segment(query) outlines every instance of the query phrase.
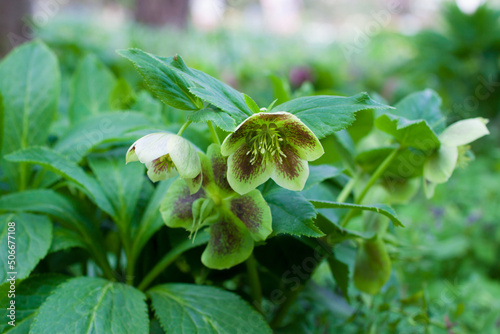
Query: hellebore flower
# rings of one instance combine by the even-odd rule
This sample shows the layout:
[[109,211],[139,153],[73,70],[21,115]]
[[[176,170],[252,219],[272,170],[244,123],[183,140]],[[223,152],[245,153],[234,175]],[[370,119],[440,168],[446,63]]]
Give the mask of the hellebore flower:
[[182,227],[194,234],[202,227],[208,226],[209,232],[209,239],[208,244],[202,255],[202,263],[209,268],[218,269],[226,269],[245,261],[252,253],[255,242],[264,240],[272,233],[272,221],[270,209],[259,191],[254,190],[242,196],[233,191],[227,181],[227,159],[220,154],[220,146],[213,144],[208,148],[207,156],[200,153],[203,172],[203,187],[196,193],[191,195],[185,183],[176,180],[170,187],[161,205],[160,211],[163,219],[167,226],[175,228]]
[[446,182],[452,174],[457,165],[463,157],[459,153],[465,154],[468,150],[468,144],[484,136],[490,134],[486,126],[488,121],[483,118],[472,118],[459,121],[448,126],[439,136],[441,144],[440,148],[429,157],[425,163],[423,171],[424,181],[424,188],[427,198],[433,197],[435,185]]
[[201,186],[202,178],[200,158],[193,147],[186,139],[174,134],[164,132],[148,134],[134,142],[128,150],[126,156],[126,163],[137,161],[145,164],[148,170],[147,174],[151,181],[155,182],[169,178],[178,175],[185,180],[191,193],[197,192]]
[[302,190],[309,174],[308,161],[317,160],[324,152],[323,147],[312,131],[294,115],[286,112],[267,113],[263,112],[252,115],[237,127],[234,132],[225,139],[221,147],[221,154],[228,157],[228,172],[227,179],[232,188],[239,194],[245,194],[271,178],[281,187],[296,191]]

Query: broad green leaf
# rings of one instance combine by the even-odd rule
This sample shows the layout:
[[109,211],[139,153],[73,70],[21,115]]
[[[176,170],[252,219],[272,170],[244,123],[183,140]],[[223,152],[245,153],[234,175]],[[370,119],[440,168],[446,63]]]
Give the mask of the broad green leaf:
[[347,229],[340,226],[335,223],[326,217],[322,214],[318,214],[317,218],[315,222],[318,227],[326,234],[329,244],[334,245],[342,242],[348,239],[362,239],[366,240],[370,239],[374,237],[374,232],[363,232],[352,230]]
[[427,89],[422,91],[413,93],[407,96],[396,104],[394,110],[391,110],[391,114],[395,116],[399,116],[411,121],[420,120],[425,120],[431,129],[438,134],[444,130],[445,124],[445,118],[440,111],[441,99],[436,92],[430,89]]
[[196,122],[204,122],[211,121],[220,128],[225,131],[229,132],[233,132],[236,128],[236,124],[234,119],[226,113],[212,108],[207,108],[197,111],[195,111],[189,115],[189,120]]
[[15,193],[11,193],[0,197],[0,212],[30,212],[47,214],[58,218],[67,225],[76,226],[83,224],[81,215],[67,198],[50,189],[34,189]]
[[[22,279],[28,276],[42,258],[44,258],[48,251],[52,240],[52,223],[47,217],[38,215],[23,213],[16,213],[14,214],[6,214],[0,215],[0,243],[2,247],[0,250],[0,283],[4,283],[11,275],[13,275],[18,279]],[[8,263],[9,250],[8,246],[12,246],[14,241],[15,253],[15,264]],[[15,231],[9,230],[9,222],[15,222]],[[16,274],[11,274],[8,272],[16,272]],[[9,234],[9,232],[15,232],[15,234]]]
[[89,165],[100,184],[106,196],[110,201],[116,215],[116,223],[121,225],[126,231],[130,226],[139,198],[144,179],[144,165],[139,163],[126,165],[124,162],[124,154],[117,157],[113,157],[109,154],[97,156],[88,156]]
[[343,203],[324,201],[320,201],[314,200],[310,201],[316,209],[329,208],[338,208],[355,209],[371,211],[379,213],[387,217],[392,221],[394,225],[404,227],[404,226],[397,216],[394,210],[390,206],[383,204],[377,204],[363,205],[357,204]]
[[339,169],[330,165],[309,165],[309,176],[307,180],[303,190],[307,190],[314,185],[322,182],[325,180],[332,178],[342,173],[342,170]]
[[171,178],[166,180],[159,182],[148,204],[137,229],[133,230],[132,234],[134,239],[132,249],[135,258],[138,257],[143,247],[155,232],[159,230],[164,224],[159,210],[161,203],[171,184],[174,182],[175,178]]
[[32,327],[30,333],[92,333],[96,334],[121,333],[135,334],[148,332],[149,324],[145,296],[138,290],[125,284],[111,282],[100,278],[80,277],[72,279],[61,285],[47,299],[40,308]]
[[184,284],[165,284],[154,287],[148,291],[155,314],[166,333],[177,333],[220,334],[247,333],[257,333],[262,334],[271,333],[271,330],[261,315],[253,309],[238,296],[234,294],[215,287]]
[[122,112],[118,113],[105,113],[90,117],[76,124],[71,128],[67,132],[55,145],[54,150],[63,154],[71,161],[79,162],[84,157],[86,153],[93,149],[96,145],[116,139],[122,138],[126,132],[138,129],[142,127],[149,127],[154,126],[154,122],[147,117],[139,113],[133,112]]
[[373,295],[377,294],[379,291],[389,279],[391,272],[391,262],[386,250],[385,244],[383,242],[379,237],[376,237],[372,240],[364,241],[359,248],[356,260],[354,275],[354,282],[357,288],[362,291]]
[[365,93],[361,93],[351,97],[331,96],[314,96],[298,98],[284,103],[274,108],[273,111],[285,111],[294,114],[307,126],[312,130],[319,139],[323,138],[332,133],[346,128],[354,122],[356,112],[361,110],[370,109],[387,109],[392,107],[384,105],[373,100]]
[[265,199],[271,209],[272,217],[272,224],[273,234],[289,234],[298,236],[303,235],[314,237],[324,236],[323,232],[316,227],[313,221],[316,216],[316,211],[312,205],[299,193],[287,190],[276,186],[269,191],[263,193]]
[[[40,145],[46,142],[48,136],[50,125],[57,110],[60,87],[60,72],[56,57],[45,45],[38,41],[24,44],[13,51],[0,63],[0,93],[2,97],[3,113],[3,119],[0,123],[2,127],[0,133],[2,146],[0,149],[3,155],[34,145]],[[6,179],[15,190],[24,188],[29,177],[26,165],[8,162],[2,159],[0,165]]]
[[352,139],[356,144],[359,140],[363,138],[369,134],[373,128],[374,124],[374,113],[372,109],[368,109],[366,110],[362,110],[356,113],[356,119],[352,125],[347,129]]
[[94,55],[87,55],[80,63],[72,79],[69,112],[69,117],[72,124],[76,124],[90,116],[96,115],[100,112],[110,110],[110,99],[111,93],[115,85],[116,81],[110,70]]
[[16,334],[28,333],[31,325],[39,308],[48,297],[61,283],[65,282],[68,278],[65,276],[57,274],[46,274],[44,275],[34,275],[22,281],[18,281],[16,285],[15,299],[15,327],[6,324],[11,319],[7,317],[8,314],[7,305],[10,305],[10,299],[8,297],[9,283],[3,284],[0,288],[1,295],[0,298],[0,305],[6,306],[0,309],[0,316],[3,320],[0,324],[0,333]]
[[349,302],[350,298],[348,293],[349,281],[349,269],[348,265],[336,258],[334,253],[327,257],[327,261],[333,276],[345,299]]
[[[429,152],[424,152],[410,148],[400,149],[383,174],[383,178],[408,179],[422,175],[423,166],[429,155]],[[382,147],[362,152],[357,155],[355,160],[357,165],[361,167],[366,173],[373,173],[378,167],[396,148],[396,146],[392,146],[388,147]]]
[[83,241],[81,236],[76,232],[56,225],[53,229],[53,236],[51,245],[48,253],[58,252],[59,251],[77,247],[78,248],[82,248],[87,249],[88,245]]
[[9,161],[26,162],[34,164],[38,164],[59,175],[60,175],[82,187],[82,190],[87,193],[97,206],[112,216],[116,216],[112,207],[99,184],[98,184],[94,178],[86,174],[83,169],[59,153],[45,147],[32,147],[12,153],[6,157]]
[[110,95],[110,110],[125,110],[130,109],[131,105],[135,102],[135,94],[132,88],[127,81],[123,78],[119,78],[116,82]]
[[129,49],[116,51],[122,56],[130,60],[148,85],[154,95],[166,104],[178,109],[185,110],[196,110],[200,109],[204,106],[201,101],[189,91],[189,87],[195,86],[192,82],[176,70],[172,65],[174,58],[161,58],[137,49]]
[[391,135],[399,142],[402,147],[412,147],[424,151],[430,151],[439,147],[440,141],[432,129],[425,120],[410,120],[400,116],[396,116],[388,113],[382,115],[376,119],[375,124],[381,130]]
[[195,86],[189,88],[190,92],[205,101],[213,105],[226,112],[239,123],[243,122],[248,117],[252,115],[252,112],[245,102],[244,95],[231,87],[212,77],[205,73],[195,69],[188,68],[180,56],[165,58],[159,58],[177,69],[187,79],[196,84]]
[[291,89],[288,80],[279,77],[273,74],[270,74],[269,77],[271,79],[273,86],[273,90],[274,96],[277,100],[275,105],[279,105],[290,100],[291,98]]

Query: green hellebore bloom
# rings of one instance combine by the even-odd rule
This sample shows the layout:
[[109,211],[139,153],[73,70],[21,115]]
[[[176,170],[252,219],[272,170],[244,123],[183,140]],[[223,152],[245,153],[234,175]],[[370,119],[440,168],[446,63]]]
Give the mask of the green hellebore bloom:
[[174,134],[163,132],[149,134],[139,139],[131,145],[126,154],[126,163],[137,161],[145,164],[148,170],[147,174],[151,181],[155,182],[169,178],[178,175],[184,179],[191,193],[195,193],[200,189],[202,181],[202,175],[200,159],[197,153],[193,147],[186,139]]
[[294,115],[286,112],[275,112],[271,113],[261,112],[253,115],[248,118],[236,128],[234,132],[225,139],[221,147],[221,154],[228,157],[228,172],[227,179],[232,188],[239,194],[247,193],[271,178],[280,186],[289,190],[298,191],[302,190],[309,175],[308,161],[317,160],[324,152],[323,147],[312,131]]
[[176,180],[170,187],[161,205],[160,211],[163,219],[168,227],[181,227],[193,233],[203,226],[209,226],[209,239],[208,244],[202,255],[202,263],[206,266],[213,269],[226,269],[245,261],[252,253],[255,242],[264,240],[272,233],[272,219],[270,209],[259,191],[254,190],[242,196],[233,191],[227,181],[227,159],[220,154],[220,146],[213,144],[208,148],[207,156],[200,153],[203,172],[203,187],[197,192],[191,195],[185,183]]
[[490,134],[486,126],[488,120],[479,117],[477,118],[465,119],[452,124],[443,131],[439,136],[441,144],[440,148],[429,157],[425,163],[423,171],[424,181],[424,189],[427,197],[430,198],[433,196],[435,187],[438,184],[447,182],[456,167],[459,156],[459,148],[472,142],[484,136]]

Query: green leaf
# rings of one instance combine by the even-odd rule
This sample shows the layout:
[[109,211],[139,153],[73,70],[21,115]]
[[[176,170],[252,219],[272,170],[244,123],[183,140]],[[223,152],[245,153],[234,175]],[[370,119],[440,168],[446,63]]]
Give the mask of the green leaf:
[[101,112],[111,110],[110,99],[111,93],[115,85],[116,81],[110,70],[94,55],[90,54],[83,58],[72,78],[69,109],[69,118],[72,124],[76,124],[92,115],[96,115]]
[[78,162],[91,150],[99,144],[122,138],[127,132],[145,127],[151,127],[155,125],[153,121],[147,117],[139,113],[133,112],[122,112],[118,113],[105,113],[90,117],[76,124],[71,128],[67,132],[55,145],[54,150],[63,154],[71,161]]
[[0,304],[5,306],[0,309],[0,316],[3,320],[0,324],[0,333],[15,334],[28,333],[30,327],[39,308],[48,297],[61,283],[65,282],[68,278],[65,276],[57,274],[46,274],[44,275],[34,275],[22,281],[18,281],[16,285],[15,300],[15,306],[16,310],[15,319],[15,327],[8,325],[6,321],[10,321],[6,307],[12,299],[8,298],[8,291],[10,284],[6,283],[0,287],[1,296],[0,297]]
[[350,298],[348,293],[349,281],[349,269],[348,265],[341,261],[336,258],[334,253],[326,258],[333,276],[345,299],[349,302]]
[[161,228],[164,224],[159,210],[161,203],[171,184],[174,182],[175,178],[171,178],[166,180],[159,182],[148,204],[137,229],[132,232],[134,239],[132,248],[133,250],[134,257],[138,257],[143,247],[155,232]]
[[88,156],[89,165],[110,202],[116,215],[115,223],[123,225],[124,230],[128,230],[133,218],[144,180],[144,165],[139,163],[126,165],[124,161],[124,154],[117,157],[113,157],[108,153],[105,155],[95,156]]
[[376,237],[372,240],[368,240],[363,242],[358,250],[355,267],[354,276],[354,282],[357,288],[362,291],[373,295],[377,294],[389,279],[391,272],[391,262],[386,250],[385,245],[381,239]]
[[298,236],[303,235],[314,237],[324,236],[323,232],[316,227],[313,221],[316,216],[316,211],[312,205],[299,193],[291,191],[275,186],[269,191],[263,193],[265,199],[271,209],[273,234],[289,234]]
[[253,113],[257,113],[261,112],[260,108],[259,107],[255,101],[249,96],[247,94],[243,94],[244,96],[245,102],[250,109]]
[[149,324],[144,294],[132,287],[121,283],[114,283],[100,278],[80,277],[69,280],[58,287],[53,294],[49,296],[45,302],[40,308],[32,327],[30,333],[92,333],[96,334],[121,333],[135,334],[148,332]]
[[307,190],[308,189],[316,184],[323,182],[323,181],[334,177],[342,173],[342,170],[339,169],[330,165],[309,165],[309,176],[307,180],[303,190]]
[[361,232],[344,228],[338,225],[326,217],[322,214],[318,214],[317,218],[315,222],[318,227],[326,234],[328,235],[328,240],[329,244],[334,245],[342,242],[348,239],[363,239],[367,240],[374,237],[374,232]]
[[430,151],[439,147],[440,142],[437,136],[425,120],[410,120],[400,116],[396,116],[388,113],[377,118],[375,122],[377,128],[393,136],[400,144],[404,148],[411,147],[425,151]]
[[[56,57],[45,45],[39,42],[30,42],[22,45],[9,54],[0,64],[0,92],[3,102],[3,119],[0,123],[2,127],[0,133],[2,146],[0,149],[3,155],[34,145],[39,145],[45,143],[48,136],[50,125],[57,110],[60,87],[60,72]],[[29,178],[28,172],[23,164],[10,163],[2,159],[0,163],[5,179],[16,189],[22,189],[26,186],[26,182]]]
[[95,179],[85,173],[83,169],[60,154],[46,147],[32,147],[9,154],[6,158],[7,160],[19,162],[26,162],[40,165],[59,175],[60,175],[82,187],[82,190],[104,211],[115,217],[115,213],[111,205],[105,195],[102,189]]
[[174,58],[161,58],[137,49],[129,49],[127,50],[119,50],[117,53],[130,60],[146,82],[154,95],[166,104],[178,109],[185,110],[196,110],[201,109],[203,105],[200,100],[189,91],[194,84],[188,79],[176,70],[172,65]]
[[275,105],[279,105],[290,100],[291,98],[291,90],[289,82],[285,79],[277,76],[273,74],[270,74],[269,77],[271,79],[273,86],[273,90],[274,96],[277,100]]
[[314,96],[298,98],[284,103],[274,108],[273,111],[285,111],[294,114],[312,130],[319,139],[323,138],[332,133],[346,128],[354,122],[355,118],[354,114],[358,111],[368,109],[387,109],[392,107],[384,105],[373,100],[365,93],[361,93],[351,97],[331,96]]
[[119,78],[116,82],[110,95],[110,106],[111,110],[117,110],[130,109],[130,107],[135,101],[135,94],[132,88],[127,81],[123,78]]
[[83,224],[81,215],[76,209],[72,202],[63,196],[50,189],[33,189],[15,193],[8,194],[0,197],[0,212],[30,212],[47,214],[58,218],[63,222],[67,223],[67,225],[76,226]]
[[189,115],[189,120],[196,122],[203,122],[212,121],[217,126],[223,130],[229,132],[233,132],[236,127],[236,123],[234,119],[226,113],[212,108],[207,108],[197,111],[195,111]]
[[271,333],[271,330],[261,315],[235,294],[214,287],[184,284],[165,284],[154,287],[148,291],[155,314],[166,333],[177,333],[182,332],[204,334],[228,334],[244,332],[249,333]]
[[414,120],[425,120],[431,129],[438,134],[444,130],[445,126],[445,118],[440,111],[441,99],[436,92],[430,89],[427,89],[422,91],[413,93],[407,96],[395,105],[395,109],[391,111],[391,114],[395,116],[399,116],[411,121]]
[[314,200],[310,201],[316,209],[331,208],[338,208],[355,209],[371,211],[379,213],[387,217],[392,221],[394,225],[404,227],[404,226],[397,216],[393,208],[385,204],[380,204],[362,205],[358,204],[342,203],[326,201],[320,201]]
[[158,57],[163,61],[170,64],[174,67],[188,79],[197,85],[189,88],[190,92],[205,101],[213,105],[226,112],[239,123],[243,122],[247,117],[252,115],[252,112],[245,102],[244,95],[231,87],[212,77],[205,73],[192,68],[188,68],[180,56],[165,58]]
[[[28,276],[42,258],[44,258],[48,251],[52,240],[52,224],[47,217],[38,215],[23,213],[9,214],[0,215],[0,244],[4,246],[0,250],[0,282],[3,283],[12,275],[7,272],[18,272],[15,275],[16,279],[22,279]],[[12,268],[8,262],[9,250],[8,246],[12,246],[14,241],[15,253],[15,263]],[[12,226],[9,231],[9,222],[14,222],[15,226],[13,231]],[[9,232],[15,232],[14,234],[9,234]]]
[[49,253],[57,252],[63,250],[71,248],[80,248],[87,249],[88,245],[83,241],[81,236],[77,233],[73,231],[56,225],[53,229],[53,237],[51,245],[49,251]]

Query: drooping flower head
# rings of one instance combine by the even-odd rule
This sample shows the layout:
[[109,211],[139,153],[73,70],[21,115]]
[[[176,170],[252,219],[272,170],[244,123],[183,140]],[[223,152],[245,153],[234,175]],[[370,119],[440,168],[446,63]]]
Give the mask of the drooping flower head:
[[224,140],[220,151],[224,156],[228,156],[228,173],[227,177],[230,185],[238,193],[245,194],[271,178],[282,187],[296,191],[302,190],[309,175],[308,161],[317,160],[324,152],[323,147],[312,131],[294,115],[286,112],[275,112],[271,113],[261,112],[251,116],[238,126],[235,131]]
[[177,135],[164,132],[148,134],[134,142],[128,150],[126,156],[126,163],[137,161],[145,164],[148,170],[147,174],[151,181],[155,182],[169,178],[178,175],[184,179],[191,193],[197,192],[201,185],[202,180],[201,165],[199,157],[192,145],[185,139]]
[[490,134],[486,126],[488,119],[480,118],[475,118],[467,119],[456,122],[447,127],[439,136],[441,144],[440,148],[429,157],[425,162],[423,171],[424,181],[424,187],[427,198],[433,197],[435,185],[446,182],[449,179],[457,165],[465,159],[465,155],[469,149],[468,144],[484,136]]
[[183,227],[195,236],[197,230],[208,225],[209,231],[209,240],[206,248],[202,255],[202,261],[205,266],[215,269],[226,269],[245,261],[253,251],[254,243],[265,240],[272,232],[272,221],[270,209],[259,191],[254,190],[242,196],[233,191],[227,181],[227,159],[220,154],[220,146],[213,144],[208,148],[207,156],[200,153],[203,172],[203,184],[201,190],[191,195],[185,183],[178,179],[171,185],[161,205],[160,211],[163,219],[168,227]]

